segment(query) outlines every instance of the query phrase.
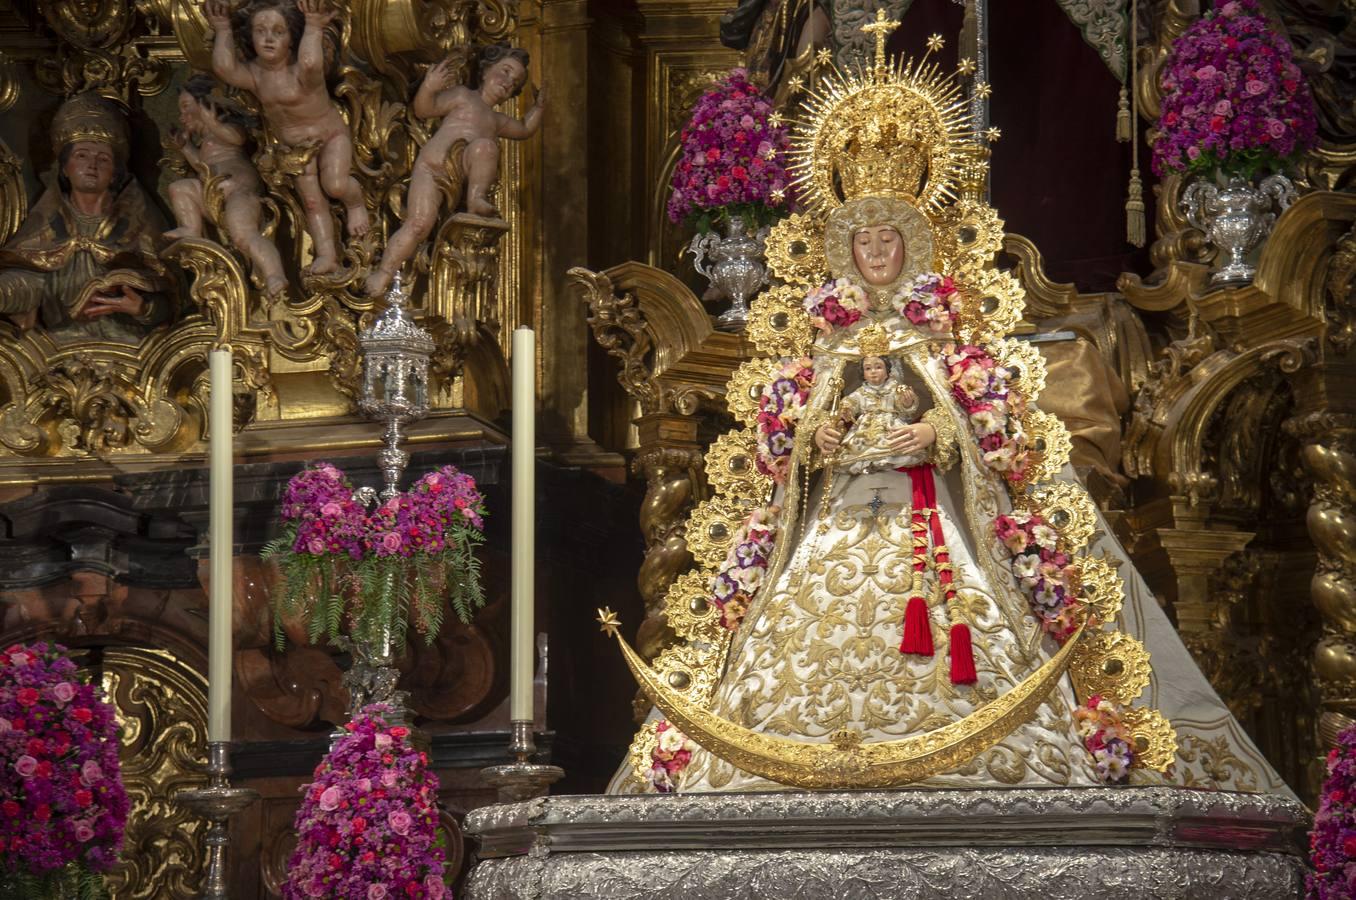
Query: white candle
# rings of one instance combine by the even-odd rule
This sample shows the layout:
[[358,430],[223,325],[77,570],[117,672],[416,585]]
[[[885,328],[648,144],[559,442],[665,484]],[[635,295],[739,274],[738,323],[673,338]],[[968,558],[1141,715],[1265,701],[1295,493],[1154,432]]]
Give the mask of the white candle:
[[210,450],[210,543],[209,644],[209,715],[208,742],[230,741],[232,670],[233,561],[233,473],[232,352],[228,348],[210,352],[210,390],[209,413]]
[[518,721],[533,721],[534,638],[535,422],[536,395],[535,372],[535,340],[532,328],[520,327],[514,331],[512,346],[512,510],[511,655],[510,704],[511,720]]

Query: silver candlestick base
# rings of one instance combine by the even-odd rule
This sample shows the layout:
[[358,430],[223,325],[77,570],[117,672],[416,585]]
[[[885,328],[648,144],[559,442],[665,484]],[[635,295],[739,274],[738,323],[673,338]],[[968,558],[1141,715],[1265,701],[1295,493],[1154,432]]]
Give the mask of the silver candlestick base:
[[488,783],[497,789],[500,803],[522,801],[547,795],[551,784],[563,777],[564,771],[560,767],[529,762],[536,751],[532,722],[527,720],[513,720],[511,724],[512,734],[509,750],[516,758],[516,762],[483,768],[480,773]]
[[252,789],[230,787],[229,741],[209,742],[209,785],[205,788],[185,790],[177,793],[176,800],[210,823],[205,839],[208,858],[207,871],[199,897],[203,900],[228,900],[226,877],[226,852],[229,842],[228,821],[232,816],[246,808],[259,798],[258,792]]

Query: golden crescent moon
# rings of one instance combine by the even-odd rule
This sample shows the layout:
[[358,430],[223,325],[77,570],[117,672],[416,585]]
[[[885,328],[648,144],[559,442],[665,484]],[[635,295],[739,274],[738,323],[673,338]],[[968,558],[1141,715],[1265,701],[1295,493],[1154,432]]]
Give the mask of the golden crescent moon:
[[898,740],[862,743],[860,731],[843,731],[832,734],[831,743],[809,742],[757,732],[729,721],[669,690],[659,677],[617,633],[624,658],[643,692],[676,726],[701,747],[745,771],[779,783],[802,788],[825,789],[892,788],[927,779],[969,761],[1028,721],[1063,675],[1084,632],[1084,622],[1055,655],[1014,688],[960,720],[933,731]]

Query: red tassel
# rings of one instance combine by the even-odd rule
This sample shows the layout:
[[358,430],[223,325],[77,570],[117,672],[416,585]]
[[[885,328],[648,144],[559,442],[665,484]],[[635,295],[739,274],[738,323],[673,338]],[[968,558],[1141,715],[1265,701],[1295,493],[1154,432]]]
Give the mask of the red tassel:
[[950,629],[951,680],[953,684],[973,684],[977,682],[977,674],[974,661],[971,633],[968,625],[964,623],[956,623]]
[[927,605],[921,596],[914,596],[909,601],[906,610],[903,638],[899,649],[901,653],[912,654],[931,657],[935,652],[929,619]]

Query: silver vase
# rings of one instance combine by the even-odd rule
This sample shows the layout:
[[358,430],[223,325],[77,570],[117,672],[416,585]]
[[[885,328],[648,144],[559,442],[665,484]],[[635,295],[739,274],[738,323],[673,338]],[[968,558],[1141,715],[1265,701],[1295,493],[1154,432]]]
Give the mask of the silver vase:
[[1297,194],[1293,183],[1283,175],[1275,174],[1264,178],[1257,186],[1241,176],[1230,176],[1227,183],[1221,186],[1212,180],[1200,180],[1189,185],[1182,196],[1181,208],[1191,225],[1203,231],[1210,242],[1227,254],[1227,261],[1212,276],[1211,282],[1218,285],[1243,284],[1251,282],[1257,270],[1246,262],[1246,255],[1270,233],[1278,211],[1283,211],[1295,201]]
[[747,302],[768,280],[763,258],[766,238],[770,230],[765,227],[754,232],[747,226],[742,216],[731,215],[727,218],[724,236],[713,232],[695,237],[690,246],[696,270],[710,281],[712,285],[731,300],[731,308],[717,317],[717,328],[724,331],[741,332],[746,325],[749,312]]

